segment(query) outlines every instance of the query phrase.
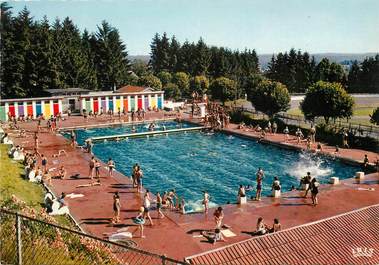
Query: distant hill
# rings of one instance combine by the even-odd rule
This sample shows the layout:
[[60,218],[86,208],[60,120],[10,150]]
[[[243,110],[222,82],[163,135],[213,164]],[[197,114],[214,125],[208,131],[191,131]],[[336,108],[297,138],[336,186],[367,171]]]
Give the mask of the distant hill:
[[[359,62],[363,61],[366,57],[371,57],[376,55],[378,53],[350,53],[352,54],[346,53],[315,53],[317,54],[312,54],[310,55],[315,57],[316,63],[320,62],[323,58],[327,58],[332,62],[334,62],[342,64],[348,64],[348,62],[356,60]],[[273,54],[261,54],[263,55],[259,55],[259,62],[261,66],[262,69],[266,69],[268,67],[268,63],[271,61],[272,55]]]
[[[343,64],[347,64],[351,61],[357,60],[359,62],[363,61],[366,57],[374,56],[378,53],[344,53],[315,53],[317,54],[312,54],[310,55],[314,56],[317,63],[323,59],[321,58],[328,58],[330,61]],[[263,55],[259,55],[259,60],[261,67],[261,69],[265,69],[267,68],[272,56],[272,54],[261,54]],[[133,55],[129,56],[130,61],[137,60],[141,60],[147,63],[149,61],[150,57],[149,55]]]

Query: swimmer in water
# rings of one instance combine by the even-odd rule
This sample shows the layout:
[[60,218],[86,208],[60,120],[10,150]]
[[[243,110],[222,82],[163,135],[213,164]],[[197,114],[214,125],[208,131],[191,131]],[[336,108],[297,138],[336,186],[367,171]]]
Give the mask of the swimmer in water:
[[134,125],[133,124],[131,131],[132,133],[136,133],[137,131]]

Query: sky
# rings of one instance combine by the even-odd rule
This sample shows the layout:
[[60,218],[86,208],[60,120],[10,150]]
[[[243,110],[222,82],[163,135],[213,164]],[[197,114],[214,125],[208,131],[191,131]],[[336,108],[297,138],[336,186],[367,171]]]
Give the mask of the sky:
[[31,0],[27,1],[12,1],[8,3],[13,7],[13,12],[17,13],[26,6],[31,12],[35,19],[41,19],[45,14],[51,22],[58,17],[62,19],[68,15],[81,30],[86,29],[92,32],[96,31],[98,25],[105,20],[118,29],[130,55],[146,55],[150,53],[150,44],[155,32],[161,34],[166,31],[169,36],[175,35],[182,44],[186,40],[196,42],[201,36],[207,44],[242,50],[246,48],[255,50],[260,54],[269,54],[286,51],[293,48],[312,53],[321,53],[328,52],[351,53],[379,52],[379,0],[200,0],[90,0],[74,1]]

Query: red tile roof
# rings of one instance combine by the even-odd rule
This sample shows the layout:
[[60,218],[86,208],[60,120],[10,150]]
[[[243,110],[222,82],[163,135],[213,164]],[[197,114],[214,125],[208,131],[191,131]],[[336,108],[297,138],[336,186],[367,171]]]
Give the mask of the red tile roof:
[[379,205],[374,205],[315,222],[295,227],[271,234],[260,236],[186,258],[186,261],[192,264],[257,264],[261,265],[266,264],[364,264],[379,264]]
[[116,90],[116,93],[129,93],[144,92],[151,91],[153,90],[149,87],[134,86],[128,85],[123,87],[122,87]]

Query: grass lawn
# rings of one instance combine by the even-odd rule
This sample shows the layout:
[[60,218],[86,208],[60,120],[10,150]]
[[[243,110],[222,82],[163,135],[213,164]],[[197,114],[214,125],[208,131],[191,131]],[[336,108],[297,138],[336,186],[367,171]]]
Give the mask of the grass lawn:
[[372,114],[374,109],[374,107],[356,107],[358,108],[354,108],[353,115],[356,116],[368,116]]
[[42,186],[38,184],[30,182],[21,176],[24,172],[24,166],[19,162],[11,160],[8,156],[8,146],[1,143],[0,148],[0,201],[3,201],[9,198],[13,195],[15,195],[29,206],[34,207],[32,208],[40,209],[44,194],[44,190]]

